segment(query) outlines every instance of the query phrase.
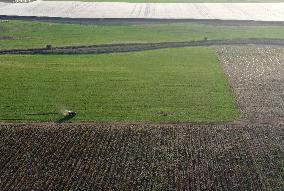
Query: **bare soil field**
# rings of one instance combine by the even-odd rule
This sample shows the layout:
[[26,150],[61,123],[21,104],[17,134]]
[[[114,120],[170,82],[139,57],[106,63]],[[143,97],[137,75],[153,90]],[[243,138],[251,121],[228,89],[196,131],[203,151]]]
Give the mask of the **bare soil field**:
[[68,18],[125,18],[130,19],[128,18],[161,19],[208,19],[231,20],[243,20],[266,21],[284,21],[284,3],[142,3],[102,2],[87,2],[65,1],[37,1],[30,3],[26,3],[12,4],[0,2],[0,15],[17,16],[55,17]]
[[160,125],[142,124],[65,124],[64,126],[48,124],[27,124],[17,125],[1,124],[0,129],[0,190],[113,190],[257,190],[283,190],[283,167],[284,125],[217,125],[171,124]]
[[220,47],[216,48],[219,59],[235,93],[238,105],[244,116],[244,118],[255,121],[269,122],[276,120],[284,122],[284,47],[258,46],[259,47],[251,46],[246,46],[232,47],[227,46],[225,47]]

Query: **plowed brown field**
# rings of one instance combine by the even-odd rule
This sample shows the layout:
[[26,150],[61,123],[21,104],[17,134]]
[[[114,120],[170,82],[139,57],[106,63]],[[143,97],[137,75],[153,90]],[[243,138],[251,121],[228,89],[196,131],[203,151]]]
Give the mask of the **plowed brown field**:
[[243,113],[245,118],[253,121],[269,123],[276,120],[284,122],[284,47],[258,46],[238,46],[232,47],[226,46],[228,47],[221,47],[217,48],[217,53],[221,64],[230,81],[232,87],[235,93],[238,105]]
[[129,125],[111,124],[107,125],[91,124],[77,124],[61,126],[48,124],[29,124],[25,125],[0,125],[0,190],[108,190],[281,190],[283,186],[283,167],[284,125],[279,125],[184,125],[180,124],[174,125]]

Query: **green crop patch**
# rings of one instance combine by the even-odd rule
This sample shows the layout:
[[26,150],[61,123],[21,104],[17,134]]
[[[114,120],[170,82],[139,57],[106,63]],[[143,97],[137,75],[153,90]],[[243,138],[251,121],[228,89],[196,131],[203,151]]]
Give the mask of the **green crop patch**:
[[18,21],[0,22],[0,49],[4,49],[33,48],[46,47],[46,45],[59,46],[84,45],[104,44],[125,43],[141,43],[158,42],[181,41],[203,40],[205,37],[209,40],[214,39],[235,39],[258,38],[275,38],[284,39],[284,26],[227,26],[192,23],[143,24],[131,25],[90,25],[68,24],[38,22]]
[[[114,121],[135,122],[206,122],[231,121],[239,117],[239,112],[234,103],[234,98],[212,48],[192,48],[168,49],[130,53],[91,55],[0,55],[0,95],[1,99],[0,106],[0,121],[53,121],[61,116],[51,114],[65,110],[71,110],[77,112],[76,121],[89,121],[110,122]],[[41,116],[40,113],[48,113]]]

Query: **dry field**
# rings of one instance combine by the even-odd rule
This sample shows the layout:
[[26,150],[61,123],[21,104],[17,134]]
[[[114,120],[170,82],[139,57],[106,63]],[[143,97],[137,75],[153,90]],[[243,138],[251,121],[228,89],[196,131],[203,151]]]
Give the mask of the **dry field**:
[[64,1],[37,1],[30,3],[22,3],[18,4],[0,3],[0,15],[7,15],[29,16],[48,17],[82,18],[137,18],[160,19],[209,19],[232,20],[244,20],[267,21],[284,21],[284,3],[225,3],[147,3],[102,3],[86,2]]
[[268,122],[284,122],[284,48],[280,47],[263,46],[231,47],[221,47],[217,48],[217,53],[225,72],[228,76],[232,87],[235,93],[238,105],[241,110],[244,114],[244,118],[255,121]]
[[103,125],[95,124],[77,124],[61,126],[42,124],[29,124],[25,125],[0,125],[0,190],[7,190],[122,190],[259,190],[267,190],[280,191],[283,187],[283,171],[284,125],[187,125],[183,124],[171,125],[135,125],[107,124]]

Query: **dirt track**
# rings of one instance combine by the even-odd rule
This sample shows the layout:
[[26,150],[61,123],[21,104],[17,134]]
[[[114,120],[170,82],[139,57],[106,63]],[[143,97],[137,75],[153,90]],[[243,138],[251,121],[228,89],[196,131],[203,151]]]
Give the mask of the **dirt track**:
[[15,20],[34,21],[43,22],[64,23],[75,24],[98,25],[129,25],[146,24],[150,24],[173,23],[197,23],[210,25],[231,26],[284,26],[284,21],[264,21],[242,20],[231,20],[209,19],[162,19],[130,18],[73,18],[51,17],[47,17],[25,16],[18,16],[0,15],[0,20]]
[[157,49],[168,48],[186,47],[203,46],[238,45],[271,45],[284,46],[284,39],[242,39],[238,40],[205,40],[199,41],[177,42],[173,42],[151,43],[144,43],[122,44],[95,45],[89,46],[74,46],[58,47],[46,48],[24,49],[4,50],[0,50],[0,54],[93,54],[123,52],[140,51]]

